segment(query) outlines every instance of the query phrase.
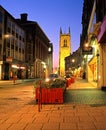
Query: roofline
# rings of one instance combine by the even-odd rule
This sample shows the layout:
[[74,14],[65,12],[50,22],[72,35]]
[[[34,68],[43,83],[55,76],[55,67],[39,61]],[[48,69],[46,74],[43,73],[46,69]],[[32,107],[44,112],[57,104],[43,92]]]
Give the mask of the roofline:
[[15,17],[14,17],[4,8],[0,5],[0,9],[1,8],[8,14],[6,15],[10,15],[8,16],[12,18],[10,19],[14,19],[12,20],[25,31],[21,25],[16,21]]

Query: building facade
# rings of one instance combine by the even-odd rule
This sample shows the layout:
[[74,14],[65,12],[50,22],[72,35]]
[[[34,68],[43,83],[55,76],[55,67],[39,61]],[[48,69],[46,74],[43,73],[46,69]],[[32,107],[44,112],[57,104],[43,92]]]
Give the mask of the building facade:
[[21,14],[21,18],[16,20],[18,21],[17,22],[25,29],[26,35],[26,40],[25,55],[25,59],[28,66],[28,70],[27,74],[28,78],[45,78],[48,74],[52,72],[53,65],[52,67],[53,61],[52,63],[53,57],[52,59],[53,55],[53,46],[51,42],[50,44],[50,41],[37,22],[33,21],[31,21],[27,20],[27,14],[25,13],[23,14]]
[[83,68],[81,62],[82,64],[82,57],[81,50],[79,47],[77,50],[65,58],[65,69],[66,75],[72,76],[72,75],[76,77],[82,77],[83,72]]
[[13,16],[8,13],[1,5],[0,8],[0,79],[8,80],[12,78],[13,78],[14,74],[16,74],[18,78],[22,78],[22,74],[25,78],[26,75],[26,71],[25,56],[25,36],[25,32],[23,28],[17,23]]
[[70,33],[70,29],[69,27],[69,31],[66,35],[66,33],[62,33],[61,27],[60,29],[60,35],[59,48],[59,74],[60,76],[64,76],[65,74],[65,57],[69,56],[71,52],[71,42]]
[[[82,32],[80,46],[82,49],[83,63],[82,61],[83,70],[85,74],[85,78],[88,80],[90,79],[88,79],[89,77],[88,72],[89,64],[88,66],[89,62],[92,58],[93,50],[89,43],[88,39],[89,39],[88,37],[89,33],[88,29],[89,27],[90,19],[93,7],[94,0],[93,1],[91,0],[84,0],[83,6],[82,21]],[[89,56],[90,58],[90,59],[88,62]]]
[[53,46],[49,39],[43,31],[37,22],[33,21],[28,21],[27,18],[27,14],[21,14],[21,18],[20,19],[16,19],[8,12],[1,6],[0,7],[0,80],[8,80],[13,78],[15,74],[19,79],[28,78],[44,78],[50,73],[52,73],[53,69],[53,61],[52,63],[53,57]]
[[[97,87],[100,88],[106,88],[106,78],[105,72],[106,68],[105,65],[106,61],[104,57],[106,56],[105,53],[106,47],[105,43],[106,43],[106,24],[105,15],[106,17],[106,1],[104,0],[94,0],[92,1],[84,0],[83,14],[82,18],[83,28],[83,30],[87,22],[83,22],[87,20],[87,16],[89,16],[87,26],[85,30],[86,30],[84,35],[84,30],[82,31],[81,44],[80,44],[82,48],[82,52],[85,51],[85,54],[83,56],[85,63],[86,79],[89,81],[95,81],[97,83]],[[89,3],[90,2],[91,2],[91,6],[88,7]],[[86,14],[86,12],[89,12],[89,15]],[[83,47],[84,46],[86,50],[84,50]],[[89,48],[91,48],[91,50],[87,50]],[[91,7],[90,9],[88,8]]]
[[[92,1],[92,5],[89,11],[89,8],[84,8],[87,9],[83,11],[87,12],[85,11],[89,12],[88,23],[86,30],[87,33],[86,34],[85,41],[84,39],[82,48],[83,60],[84,68],[86,75],[86,79],[89,81],[93,81],[97,82],[97,56],[96,56],[98,51],[97,42],[96,40],[94,41],[95,36],[96,32],[95,28],[96,26],[96,17],[95,13],[96,5],[96,1],[94,0]],[[85,0],[84,2],[87,3],[84,5],[88,7],[88,1]],[[84,13],[85,17],[86,19],[86,13]]]
[[101,87],[101,88],[106,90],[106,64],[105,66],[106,62],[106,57],[105,59],[106,55],[106,0],[101,0],[103,1],[99,0],[96,0],[96,22],[99,23],[101,22],[100,29],[99,27],[99,32],[97,37],[98,43],[100,47],[100,51],[99,55],[100,59],[99,72],[98,86]]

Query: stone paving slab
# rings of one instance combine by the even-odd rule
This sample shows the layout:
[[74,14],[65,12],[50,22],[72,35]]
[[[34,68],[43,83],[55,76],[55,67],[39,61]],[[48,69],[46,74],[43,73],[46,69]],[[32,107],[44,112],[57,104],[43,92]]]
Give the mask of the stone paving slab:
[[[12,115],[11,116],[8,112],[5,114],[0,115],[0,130],[106,130],[106,106],[98,107],[91,107],[88,105],[83,105],[67,104],[69,105],[63,104],[59,104],[61,105],[56,104],[52,105],[43,105],[41,110],[42,111],[38,112],[38,106],[36,105],[26,105],[22,108],[13,113],[11,112]],[[2,119],[1,117],[2,115]]]
[[43,126],[44,125],[40,122],[41,123],[36,122],[38,123],[33,122],[35,123],[31,123],[26,126],[25,130],[41,130]]

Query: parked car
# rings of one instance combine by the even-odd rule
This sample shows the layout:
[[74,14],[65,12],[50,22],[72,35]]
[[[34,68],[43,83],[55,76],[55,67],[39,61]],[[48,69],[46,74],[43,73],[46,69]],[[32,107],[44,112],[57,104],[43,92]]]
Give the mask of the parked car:
[[72,75],[71,74],[67,74],[63,77],[66,79],[72,78],[71,77]]
[[53,73],[49,74],[50,75],[46,78],[46,82],[49,82],[50,80],[54,80],[60,77],[58,76],[60,75]]

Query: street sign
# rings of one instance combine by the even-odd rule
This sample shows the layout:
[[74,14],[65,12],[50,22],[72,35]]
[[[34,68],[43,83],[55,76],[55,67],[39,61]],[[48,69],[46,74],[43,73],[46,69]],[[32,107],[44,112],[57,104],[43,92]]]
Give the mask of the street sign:
[[90,46],[86,47],[83,47],[82,50],[82,54],[85,55],[92,55],[93,53],[93,48]]

